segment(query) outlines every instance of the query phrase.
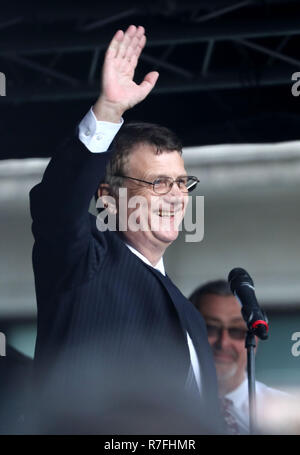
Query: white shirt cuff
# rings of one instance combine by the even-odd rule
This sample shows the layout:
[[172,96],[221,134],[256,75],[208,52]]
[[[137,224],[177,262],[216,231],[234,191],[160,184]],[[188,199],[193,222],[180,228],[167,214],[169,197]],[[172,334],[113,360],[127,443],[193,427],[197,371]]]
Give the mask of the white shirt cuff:
[[93,112],[92,107],[88,112],[82,120],[79,125],[79,138],[82,143],[87,147],[90,152],[95,153],[99,153],[107,151],[111,143],[121,127],[124,122],[123,118],[121,118],[119,123],[115,123],[103,121],[98,121]]

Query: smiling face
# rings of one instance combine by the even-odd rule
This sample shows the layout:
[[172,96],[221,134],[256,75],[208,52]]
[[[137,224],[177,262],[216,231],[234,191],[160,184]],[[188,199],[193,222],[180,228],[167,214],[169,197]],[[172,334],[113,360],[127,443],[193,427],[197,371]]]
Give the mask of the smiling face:
[[[137,231],[132,231],[130,220],[134,211],[136,213],[137,205],[128,209],[128,231],[124,232],[124,236],[130,244],[143,253],[143,250],[149,250],[155,252],[161,252],[161,256],[165,249],[177,238],[179,230],[178,229],[184,215],[188,199],[188,196],[181,191],[175,183],[170,192],[163,195],[159,195],[154,192],[153,186],[140,182],[124,179],[124,184],[127,188],[127,199],[135,197],[138,202],[138,197],[142,196],[144,202],[139,208],[137,221],[144,228]],[[133,150],[130,155],[126,167],[126,175],[135,178],[151,182],[160,177],[169,177],[176,179],[179,177],[186,176],[183,159],[177,151],[167,151],[156,154],[156,147],[146,144],[138,144]]]
[[[212,348],[215,362],[220,391],[225,394],[235,389],[244,380],[247,360],[247,353],[245,347],[245,342],[246,326],[241,314],[241,307],[234,296],[221,296],[213,294],[207,294],[202,297],[198,307],[208,326],[212,326],[223,330],[217,330],[208,327],[208,341]],[[232,332],[235,333],[245,334],[242,338],[236,339],[230,336],[228,332],[228,328],[239,329]]]

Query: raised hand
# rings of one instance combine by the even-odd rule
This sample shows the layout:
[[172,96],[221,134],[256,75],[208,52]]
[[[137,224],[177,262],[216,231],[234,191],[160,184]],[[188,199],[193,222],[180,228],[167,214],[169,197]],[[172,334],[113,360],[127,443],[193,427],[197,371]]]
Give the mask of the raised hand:
[[118,122],[124,112],[140,102],[148,95],[153,88],[158,78],[159,74],[155,71],[148,73],[140,84],[136,84],[133,80],[134,72],[138,62],[139,57],[146,43],[145,31],[142,26],[136,27],[132,25],[128,27],[125,33],[121,30],[117,31],[109,45],[105,55],[102,71],[101,92],[98,100],[93,108],[95,114],[98,119],[107,121]]

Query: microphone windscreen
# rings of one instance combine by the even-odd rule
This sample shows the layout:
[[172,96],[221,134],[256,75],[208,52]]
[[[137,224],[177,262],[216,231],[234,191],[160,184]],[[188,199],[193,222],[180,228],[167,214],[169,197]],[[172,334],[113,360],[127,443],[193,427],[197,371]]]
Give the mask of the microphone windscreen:
[[251,285],[251,286],[255,286],[252,279],[246,270],[242,268],[235,268],[230,271],[230,272],[228,276],[228,281],[232,292],[234,293],[239,285],[242,283],[247,283]]

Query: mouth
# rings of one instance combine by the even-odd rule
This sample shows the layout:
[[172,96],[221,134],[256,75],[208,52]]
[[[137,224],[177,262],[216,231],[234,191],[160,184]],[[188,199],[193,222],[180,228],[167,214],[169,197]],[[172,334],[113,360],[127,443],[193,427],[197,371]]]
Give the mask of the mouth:
[[157,215],[164,218],[164,217],[171,218],[176,217],[174,216],[182,212],[182,209],[180,208],[177,209],[173,210],[167,210],[159,209],[159,211],[155,213],[157,214]]
[[214,353],[214,355],[215,361],[223,363],[230,363],[235,361],[235,360],[232,355],[218,354]]

